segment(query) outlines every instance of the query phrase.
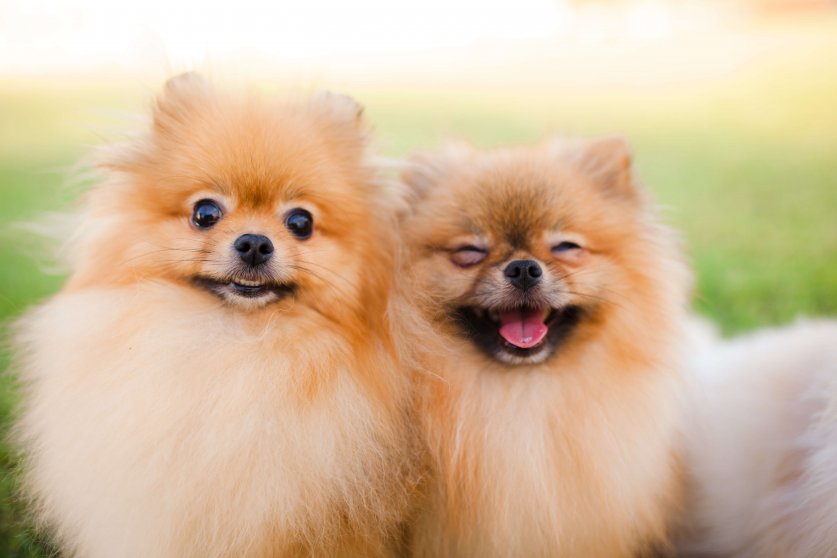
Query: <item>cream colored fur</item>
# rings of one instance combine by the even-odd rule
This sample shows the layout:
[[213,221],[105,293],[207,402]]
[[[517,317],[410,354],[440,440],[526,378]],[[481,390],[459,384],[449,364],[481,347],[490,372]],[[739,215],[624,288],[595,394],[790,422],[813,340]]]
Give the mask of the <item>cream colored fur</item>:
[[[25,493],[31,500],[40,525],[54,536],[64,555],[99,558],[286,556],[378,556],[397,555],[415,481],[409,413],[410,384],[399,363],[390,321],[386,317],[395,253],[393,230],[398,194],[385,188],[368,162],[366,131],[357,103],[329,94],[302,103],[218,94],[200,77],[189,74],[172,79],[156,103],[150,131],[131,143],[106,152],[99,164],[107,176],[86,195],[82,219],[67,251],[73,272],[61,292],[22,320],[17,330],[17,367],[24,389],[22,415],[15,429],[24,454]],[[213,279],[228,285],[256,274],[266,284],[287,286],[284,298],[274,292],[256,299],[228,295],[221,299],[199,281]],[[259,272],[245,269],[232,243],[245,232],[269,235],[276,250]],[[204,229],[191,222],[195,201],[204,198],[218,199],[225,213],[216,225]],[[283,217],[299,206],[308,209],[315,220],[310,238],[295,238]]]
[[747,558],[828,558],[837,555],[837,321],[801,321],[787,328],[763,330],[734,340],[706,346],[696,363],[698,389],[696,393],[686,461],[693,484],[685,526],[690,533],[681,546],[684,555]]
[[[352,348],[325,320],[300,330],[296,322],[278,317],[258,328],[249,327],[246,318],[215,303],[201,305],[201,295],[172,285],[151,283],[140,288],[101,290],[62,296],[30,316],[24,324],[23,340],[29,350],[25,379],[29,386],[28,406],[20,428],[30,451],[28,485],[35,493],[43,520],[56,527],[59,538],[78,556],[269,556],[305,554],[306,547],[319,556],[379,554],[401,507],[391,505],[392,488],[405,482],[397,472],[404,458],[400,432],[346,369],[320,370],[324,361],[350,363]],[[321,372],[335,375],[335,385],[311,400],[299,397],[302,375]],[[382,373],[397,374],[391,361],[368,362]],[[354,541],[345,539],[346,522],[361,526]]]
[[[404,237],[410,251],[403,279],[408,297],[434,332],[423,332],[421,372],[423,435],[432,459],[432,472],[426,483],[426,498],[412,533],[413,555],[423,557],[540,557],[619,558],[666,549],[669,522],[679,511],[680,479],[675,450],[679,431],[684,313],[689,281],[671,232],[658,224],[652,206],[631,176],[629,151],[622,141],[607,139],[484,151],[462,147],[416,158],[415,168],[405,176],[415,190],[414,213],[405,220]],[[586,316],[555,353],[538,362],[510,364],[484,354],[450,317],[457,307],[490,302],[504,291],[501,270],[513,258],[535,258],[543,268],[544,289],[585,308]],[[452,250],[483,241],[488,255],[482,263],[462,268],[451,261]],[[584,249],[576,263],[566,263],[551,252],[550,238],[578,238]]]

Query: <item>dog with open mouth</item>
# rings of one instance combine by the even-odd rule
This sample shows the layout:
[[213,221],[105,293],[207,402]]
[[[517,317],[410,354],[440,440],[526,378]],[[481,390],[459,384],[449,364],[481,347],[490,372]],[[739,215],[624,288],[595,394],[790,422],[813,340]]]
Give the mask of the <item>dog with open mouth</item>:
[[679,418],[681,327],[691,283],[674,234],[659,223],[649,198],[633,177],[630,151],[623,140],[608,138],[596,140],[553,139],[538,146],[482,151],[456,144],[436,154],[416,156],[404,176],[415,196],[410,214],[402,221],[406,255],[402,280],[405,300],[418,314],[412,329],[423,338],[415,357],[422,372],[422,431],[434,471],[425,482],[425,500],[411,533],[412,554],[423,557],[500,557],[504,556],[625,557],[666,550],[670,520],[678,504],[681,484],[675,443]]
[[102,153],[100,165],[107,177],[87,194],[84,212],[68,247],[72,272],[62,291],[19,323],[17,364],[26,394],[17,430],[24,457],[25,488],[39,519],[67,555],[92,557],[319,556],[389,556],[397,552],[414,482],[409,412],[410,385],[400,367],[387,312],[396,244],[392,232],[401,195],[380,179],[369,155],[367,131],[359,105],[345,97],[326,93],[307,100],[267,100],[218,92],[202,77],[189,73],[169,80],[154,109],[152,126],[146,136]]

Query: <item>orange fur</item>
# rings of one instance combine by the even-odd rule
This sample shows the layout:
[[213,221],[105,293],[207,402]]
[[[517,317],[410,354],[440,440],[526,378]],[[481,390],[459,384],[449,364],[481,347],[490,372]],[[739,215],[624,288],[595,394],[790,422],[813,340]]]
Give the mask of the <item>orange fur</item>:
[[[417,157],[404,179],[414,188],[414,210],[402,224],[407,251],[402,294],[424,319],[414,326],[423,338],[417,357],[421,369],[423,433],[434,467],[421,513],[412,532],[413,555],[427,557],[546,556],[611,558],[636,555],[666,547],[669,522],[679,502],[680,481],[674,443],[678,422],[680,324],[684,316],[690,280],[671,232],[658,223],[650,203],[631,175],[629,151],[621,140],[607,139],[589,142],[552,141],[536,147],[479,152],[457,145],[438,154]],[[560,304],[583,307],[582,321],[545,361],[511,364],[483,353],[452,316],[452,309],[501,296],[507,286],[501,270],[511,259],[534,258],[544,269],[544,286]],[[488,254],[482,263],[463,268],[451,263],[459,246],[484,246]],[[565,253],[550,250],[562,238],[583,246]]]
[[[408,415],[409,385],[400,369],[386,313],[392,280],[394,197],[368,164],[366,134],[358,105],[345,98],[325,94],[302,103],[220,95],[198,76],[187,74],[171,80],[155,106],[151,132],[141,140],[105,151],[101,164],[108,177],[88,193],[81,225],[70,242],[71,276],[62,292],[20,321],[18,334],[19,366],[25,389],[24,411],[16,429],[25,453],[26,487],[40,518],[70,556],[375,556],[395,553],[413,479]],[[195,277],[225,278],[234,257],[232,242],[243,233],[267,234],[275,248],[270,270],[274,278],[296,286],[292,295],[266,302],[224,301],[193,284]],[[201,231],[189,223],[193,203],[207,197],[219,200],[226,212],[215,227]],[[293,237],[282,221],[287,210],[303,206],[314,216],[314,235],[305,241]]]

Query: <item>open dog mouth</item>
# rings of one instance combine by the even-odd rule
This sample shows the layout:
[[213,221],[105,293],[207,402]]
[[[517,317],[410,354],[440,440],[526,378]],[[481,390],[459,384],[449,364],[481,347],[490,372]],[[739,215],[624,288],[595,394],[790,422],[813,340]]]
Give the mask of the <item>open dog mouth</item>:
[[267,280],[253,280],[241,278],[218,279],[200,276],[193,279],[195,284],[215,295],[225,299],[236,297],[251,299],[260,299],[270,297],[278,300],[293,293],[296,285],[289,283],[279,283]]
[[490,356],[505,363],[516,364],[541,362],[553,354],[567,335],[573,330],[580,320],[582,312],[579,306],[568,306],[561,308],[550,308],[527,306],[522,306],[512,309],[492,309],[477,307],[462,307],[456,310],[455,317],[466,335],[481,349]]

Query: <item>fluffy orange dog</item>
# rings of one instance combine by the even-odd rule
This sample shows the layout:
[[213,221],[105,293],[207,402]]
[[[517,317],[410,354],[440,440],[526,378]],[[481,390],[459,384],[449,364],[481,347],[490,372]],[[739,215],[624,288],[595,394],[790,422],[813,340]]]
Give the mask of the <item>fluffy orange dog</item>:
[[26,391],[24,415],[17,426],[26,454],[27,487],[39,514],[68,554],[93,557],[278,556],[384,555],[392,553],[408,499],[411,452],[405,412],[409,391],[395,357],[385,313],[392,277],[392,194],[380,185],[369,165],[359,107],[347,98],[320,95],[309,102],[268,102],[219,95],[200,78],[189,74],[170,80],[155,109],[148,137],[107,153],[101,165],[109,177],[90,192],[82,222],[72,243],[73,274],[62,292],[22,321],[19,348]]
[[680,493],[673,441],[678,427],[679,327],[686,305],[689,279],[670,232],[659,224],[648,200],[632,178],[629,150],[620,139],[586,142],[553,141],[537,147],[480,152],[457,146],[434,156],[420,158],[405,178],[418,195],[414,212],[403,225],[408,248],[407,290],[437,337],[425,330],[424,366],[429,373],[424,396],[425,437],[435,465],[424,508],[411,537],[415,556],[431,557],[559,556],[616,558],[649,552],[666,544],[667,523]]

